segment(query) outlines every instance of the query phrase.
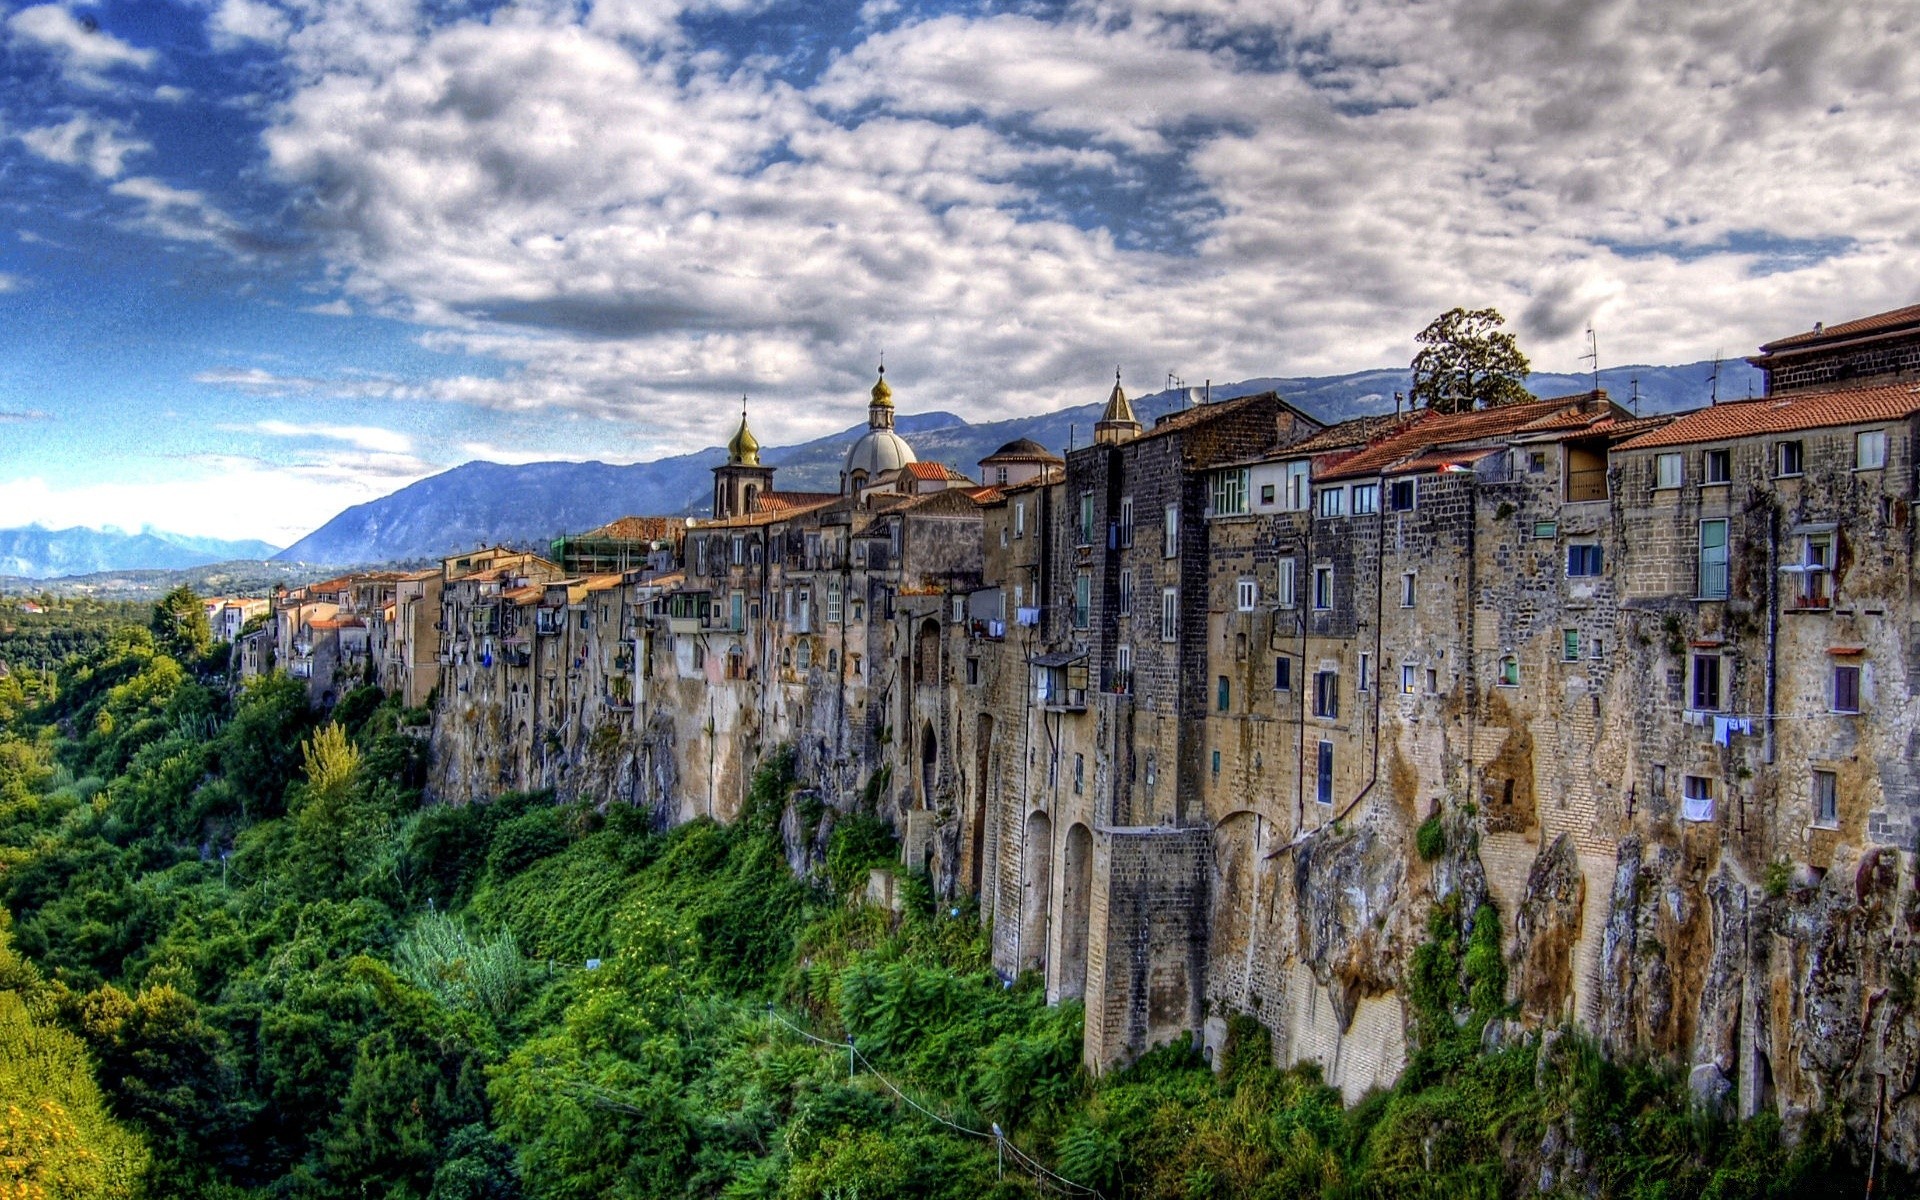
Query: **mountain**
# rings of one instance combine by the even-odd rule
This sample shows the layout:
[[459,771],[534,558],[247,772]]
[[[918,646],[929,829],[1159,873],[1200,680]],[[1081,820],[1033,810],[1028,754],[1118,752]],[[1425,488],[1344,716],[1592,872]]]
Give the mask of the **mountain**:
[[57,530],[31,526],[0,530],[0,575],[37,579],[89,573],[132,570],[175,570],[232,560],[264,560],[275,554],[277,547],[255,540],[232,541],[188,536],[146,528],[137,533],[79,527]]
[[[724,449],[716,448],[632,465],[554,462],[512,466],[473,461],[403,488],[389,496],[350,508],[276,556],[278,561],[353,564],[436,557],[480,544],[503,543],[543,546],[560,532],[581,532],[627,514],[699,514],[709,506],[713,466],[724,460]],[[973,475],[980,459],[1007,442],[1025,436],[1057,450],[1086,444],[1104,405],[1104,395],[1092,404],[976,425],[948,412],[901,414],[896,425],[922,460],[945,462]],[[1253,379],[1211,386],[1214,401],[1273,389],[1324,423],[1393,409],[1395,393],[1408,391],[1410,378],[1404,369],[1382,369],[1330,377]],[[1641,413],[1671,412],[1709,403],[1716,364],[1703,362],[1674,366],[1630,366],[1603,370],[1599,382],[1623,405],[1637,389]],[[792,491],[835,490],[845,449],[864,426],[857,426],[800,445],[763,449],[762,459],[780,469],[775,486]],[[1200,387],[1160,391],[1133,401],[1142,422],[1206,398]],[[1718,394],[1726,399],[1758,392],[1760,374],[1741,359],[1718,364]],[[1592,375],[1534,373],[1527,384],[1539,396],[1584,392],[1593,386]]]

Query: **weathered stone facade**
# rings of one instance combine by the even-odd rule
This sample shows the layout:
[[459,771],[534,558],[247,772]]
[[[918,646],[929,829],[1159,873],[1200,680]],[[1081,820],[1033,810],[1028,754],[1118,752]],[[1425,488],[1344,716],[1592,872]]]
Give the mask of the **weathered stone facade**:
[[693,523],[673,553],[623,573],[581,577],[533,556],[471,556],[401,594],[438,592],[434,789],[456,802],[522,786],[649,806],[662,822],[737,815],[756,763],[784,743],[825,817],[788,823],[794,868],[816,864],[835,814],[870,809],[894,823],[907,866],[927,869],[941,895],[974,894],[1002,972],[1040,971],[1050,999],[1086,1001],[1086,1061],[1100,1069],[1178,1037],[1217,1051],[1231,1013],[1251,1013],[1270,1029],[1281,1061],[1316,1061],[1349,1098],[1396,1078],[1408,1054],[1407,970],[1434,904],[1492,905],[1502,921],[1515,1017],[1530,1028],[1578,1024],[1614,1053],[1660,1053],[1686,1065],[1702,1103],[1801,1120],[1834,1105],[1862,1132],[1879,1106],[1892,1154],[1920,1162],[1914,985],[1920,790],[1920,609],[1912,589],[1919,394],[1890,386],[1793,391],[1666,418],[1635,418],[1597,393],[1452,416],[1427,412],[1323,426],[1271,394],[1201,405],[1140,428],[1117,385],[1099,441],[1060,460],[1009,446],[1005,456],[1034,470],[985,488],[916,462],[829,496],[781,494],[742,443],[715,477],[729,514]]

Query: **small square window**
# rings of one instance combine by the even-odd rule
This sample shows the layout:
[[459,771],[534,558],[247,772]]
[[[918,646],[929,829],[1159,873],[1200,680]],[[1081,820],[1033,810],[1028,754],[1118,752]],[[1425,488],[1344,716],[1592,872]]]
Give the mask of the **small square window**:
[[1400,689],[1402,694],[1409,695],[1414,694],[1416,690],[1416,667],[1409,664],[1403,664],[1401,668],[1401,680]]
[[1861,712],[1861,668],[1854,665],[1836,665],[1833,670],[1832,711],[1836,713],[1855,714]]
[[1535,524],[1533,528],[1533,537],[1537,540],[1550,540],[1558,536],[1557,522],[1551,521],[1542,521]]
[[1575,661],[1580,657],[1581,641],[1580,631],[1576,629],[1563,629],[1562,655],[1563,661]]
[[1800,476],[1803,472],[1803,449],[1801,441],[1782,441],[1775,444],[1775,463],[1776,475],[1783,477]]
[[1834,772],[1815,769],[1812,773],[1812,799],[1813,821],[1816,826],[1833,828],[1838,826],[1837,799],[1837,776]]
[[1317,514],[1322,517],[1336,517],[1344,515],[1346,490],[1340,487],[1321,488],[1316,492]]
[[1499,685],[1505,687],[1518,687],[1520,683],[1520,670],[1518,658],[1513,655],[1505,655],[1500,661]]
[[1589,577],[1603,575],[1603,548],[1596,544],[1572,544],[1567,547],[1567,573],[1569,577]]
[[1886,433],[1881,430],[1862,431],[1856,435],[1856,469],[1864,470],[1884,468],[1886,461]]
[[1316,673],[1314,679],[1314,696],[1313,715],[1322,718],[1338,718],[1339,712],[1338,676],[1336,671],[1323,670]]
[[1231,688],[1230,677],[1221,674],[1217,679],[1216,712],[1225,713],[1230,712],[1231,696]]
[[1394,481],[1389,487],[1389,506],[1391,511],[1400,512],[1414,510],[1416,496],[1414,479]]
[[1722,677],[1722,658],[1718,653],[1694,654],[1692,662],[1692,684],[1690,709],[1697,711],[1712,712],[1721,711],[1723,704]]
[[1684,480],[1682,455],[1678,452],[1658,454],[1655,460],[1655,489],[1678,489]]
[[1313,577],[1313,590],[1312,601],[1314,609],[1322,611],[1330,610],[1333,606],[1333,568],[1329,566],[1315,566]]
[[1712,780],[1703,776],[1687,775],[1683,781],[1683,819],[1693,822],[1708,822],[1714,820],[1714,793]]
[[1416,572],[1407,572],[1402,576],[1401,607],[1406,608],[1412,608],[1416,606]]
[[1547,454],[1543,451],[1531,451],[1528,457],[1528,468],[1530,473],[1538,474],[1545,473],[1547,469]]
[[1252,612],[1256,608],[1258,596],[1257,582],[1249,577],[1238,580],[1236,597],[1238,611],[1245,612]]
[[1731,482],[1731,451],[1726,449],[1706,450],[1704,457],[1705,484],[1726,484]]
[[1439,690],[1437,669],[1429,666],[1426,670],[1425,679],[1425,689],[1428,694],[1437,694]]
[[1269,506],[1275,503],[1275,484],[1264,484],[1260,486],[1259,503],[1264,506]]
[[1274,689],[1278,691],[1291,691],[1291,660],[1283,655],[1275,658],[1274,669]]
[[1378,512],[1379,487],[1377,484],[1355,485],[1352,491],[1352,515],[1370,515]]

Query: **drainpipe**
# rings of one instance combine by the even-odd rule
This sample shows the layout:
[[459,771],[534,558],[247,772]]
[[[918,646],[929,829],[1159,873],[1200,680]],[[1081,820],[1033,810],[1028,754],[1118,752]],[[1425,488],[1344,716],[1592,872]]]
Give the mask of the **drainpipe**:
[[1306,660],[1308,637],[1314,575],[1313,555],[1314,501],[1310,479],[1307,487],[1306,532],[1303,542],[1304,563],[1308,568],[1307,584],[1309,595],[1306,606],[1299,603],[1300,580],[1296,572],[1294,601],[1298,633],[1300,676],[1295,682],[1298,710],[1296,722],[1298,742],[1297,761],[1295,838],[1303,836],[1305,831],[1304,806],[1305,750],[1308,700],[1305,694],[1307,683]]
[[1384,543],[1385,507],[1376,507],[1376,587],[1375,640],[1372,658],[1373,677],[1373,746],[1371,774],[1365,785],[1336,815],[1335,821],[1342,820],[1368,796],[1377,784],[1381,759],[1381,738],[1383,719],[1382,659],[1384,611],[1384,570],[1385,564]]
[[1763,763],[1775,763],[1776,747],[1777,662],[1778,654],[1777,643],[1780,617],[1779,594],[1780,510],[1774,503],[1768,510],[1767,643],[1765,686],[1765,729],[1763,739]]
[[1465,664],[1467,728],[1466,764],[1468,802],[1477,804],[1477,764],[1475,758],[1478,689],[1477,682],[1477,539],[1478,517],[1477,473],[1470,473],[1467,479],[1469,523],[1467,527],[1466,566],[1467,583],[1464,596]]

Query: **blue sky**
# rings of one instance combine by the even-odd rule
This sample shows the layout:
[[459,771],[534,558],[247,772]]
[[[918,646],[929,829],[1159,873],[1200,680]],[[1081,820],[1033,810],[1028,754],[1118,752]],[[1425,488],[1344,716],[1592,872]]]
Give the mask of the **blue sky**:
[[1328,373],[1405,362],[1425,320],[1453,304],[1500,306],[1541,367],[1574,369],[1591,323],[1609,361],[1682,362],[1915,300],[1910,244],[1920,220],[1911,114],[1920,95],[1916,3],[1431,0],[1120,0],[963,4],[668,0],[486,4],[405,0],[114,0],[0,9],[0,524],[142,526],[288,542],[344,508],[470,458],[634,460],[718,443],[743,391],[766,441],[806,438],[858,420],[874,364],[884,353],[902,407],[998,417],[1098,398],[1115,363],[1145,390],[1163,379]]

